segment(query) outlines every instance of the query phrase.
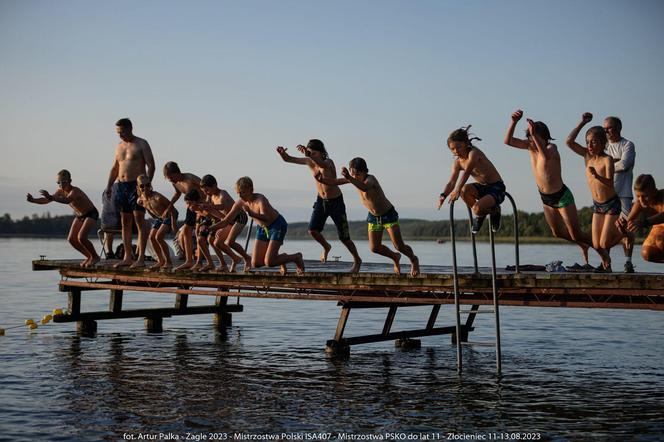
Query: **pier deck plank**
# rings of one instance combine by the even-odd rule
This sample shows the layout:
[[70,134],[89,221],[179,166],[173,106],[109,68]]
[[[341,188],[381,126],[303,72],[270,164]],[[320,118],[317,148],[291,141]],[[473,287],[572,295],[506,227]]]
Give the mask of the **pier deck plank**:
[[[113,260],[104,261],[94,268],[80,268],[78,260],[33,260],[33,270],[57,270],[61,273],[60,289],[107,289],[174,294],[294,299],[403,304],[450,304],[454,302],[452,269],[448,266],[421,266],[421,276],[413,278],[408,275],[409,265],[402,265],[402,276],[392,273],[392,265],[376,263],[363,263],[361,272],[357,274],[346,273],[352,263],[306,261],[307,272],[301,277],[292,272],[282,277],[276,269],[263,268],[246,273],[182,272],[160,272],[143,269],[112,268]],[[499,270],[497,276],[500,304],[518,306],[604,308],[618,308],[664,310],[664,274],[654,273],[627,274],[519,272]],[[459,268],[460,303],[474,305],[492,305],[491,271],[482,267],[478,275],[469,267]]]

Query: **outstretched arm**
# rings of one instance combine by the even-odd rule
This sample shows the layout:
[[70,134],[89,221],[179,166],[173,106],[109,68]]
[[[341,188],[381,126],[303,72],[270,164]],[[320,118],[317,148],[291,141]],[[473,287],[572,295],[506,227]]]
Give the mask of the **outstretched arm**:
[[314,177],[316,180],[324,184],[329,185],[342,185],[350,183],[347,179],[343,178],[329,178],[323,177],[322,172],[318,172]]
[[360,181],[352,176],[346,167],[342,167],[341,172],[347,182],[352,184],[361,191],[366,192],[370,186],[367,182],[368,180],[364,181]]
[[577,125],[570,133],[567,138],[566,141],[567,146],[571,148],[574,152],[581,156],[585,157],[587,153],[587,149],[580,145],[575,141],[578,135],[581,130],[586,124],[592,120],[592,114],[587,112],[582,115],[582,119]]
[[162,214],[162,218],[166,218],[170,212],[173,208],[175,203],[180,197],[182,193],[173,185],[175,191],[174,195],[169,202],[168,206],[166,208]]
[[26,196],[26,200],[29,202],[37,204],[47,204],[53,201],[49,198],[44,197],[40,198],[34,198],[32,194],[28,193]]
[[288,154],[286,148],[280,146],[276,148],[277,152],[285,162],[293,163],[295,164],[310,165],[312,160],[309,158],[305,158],[293,157]]
[[529,147],[528,141],[514,137],[514,132],[518,121],[522,118],[523,114],[523,110],[518,110],[511,114],[511,121],[506,134],[504,141],[505,144],[514,147],[521,149],[528,149]]
[[68,204],[72,202],[73,198],[67,195],[59,188],[55,193],[51,195],[47,191],[42,189],[40,193],[43,197],[49,200],[64,204]]
[[460,195],[461,191],[463,187],[471,176],[475,166],[478,160],[478,155],[476,150],[472,150],[469,155],[469,160],[466,166],[463,174],[457,184],[456,189],[453,190],[449,196],[449,203],[458,199]]

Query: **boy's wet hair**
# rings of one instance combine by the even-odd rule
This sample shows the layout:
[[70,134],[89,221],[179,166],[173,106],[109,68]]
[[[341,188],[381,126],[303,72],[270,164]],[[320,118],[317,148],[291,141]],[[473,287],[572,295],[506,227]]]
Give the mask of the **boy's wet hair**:
[[[549,129],[547,125],[541,121],[536,121],[538,122],[534,122],[534,132],[547,143],[552,140],[555,140],[551,137]],[[529,133],[526,129],[526,137],[529,137]]]
[[200,201],[201,197],[199,192],[195,189],[191,189],[185,194],[184,198],[184,202],[195,202]]
[[652,175],[648,174],[640,174],[636,179],[634,183],[634,190],[642,192],[651,192],[657,190],[656,186],[655,181]]
[[310,139],[307,145],[307,148],[316,151],[320,152],[323,156],[323,159],[327,159],[328,155],[325,147],[323,142],[321,140],[317,139]]
[[217,186],[217,181],[215,177],[209,174],[205,175],[201,178],[201,186],[208,187],[212,187]]
[[621,133],[622,127],[622,123],[620,119],[620,118],[613,116],[609,116],[605,118],[605,121],[608,121],[610,125],[615,126],[616,130]]
[[164,165],[163,172],[165,176],[172,175],[172,174],[181,173],[180,169],[177,163],[172,161],[169,161]]
[[71,181],[71,175],[69,171],[65,169],[61,169],[57,174],[57,176],[58,178],[63,180],[64,181]]
[[122,118],[116,122],[116,126],[119,127],[127,129],[133,129],[133,127],[132,123],[129,118]]
[[352,159],[349,163],[349,168],[354,170],[358,172],[368,173],[368,168],[366,162],[363,158],[359,157],[357,157]]
[[251,178],[247,176],[246,176],[239,178],[236,182],[236,188],[239,189],[249,189],[253,190],[253,182]]
[[588,136],[591,134],[598,136],[601,143],[605,145],[608,141],[607,136],[602,126],[594,126],[590,128],[586,132],[585,136],[586,140],[587,143]]
[[473,140],[481,141],[481,138],[477,137],[469,137],[470,133],[469,132],[471,125],[457,129],[448,135],[447,144],[449,147],[450,142],[463,142],[467,143],[472,147],[476,147],[472,143]]

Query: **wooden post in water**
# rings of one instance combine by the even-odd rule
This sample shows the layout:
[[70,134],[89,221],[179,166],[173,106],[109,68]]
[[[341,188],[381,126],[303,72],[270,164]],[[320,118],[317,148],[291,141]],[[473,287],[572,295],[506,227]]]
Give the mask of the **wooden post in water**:
[[[226,311],[221,311],[214,314],[214,323],[219,331],[226,331],[224,330],[232,325],[232,314]],[[215,305],[221,307],[225,307],[228,303],[228,296],[217,296],[215,299]],[[228,291],[225,288],[224,291]]]
[[144,322],[146,329],[149,333],[163,333],[163,317],[159,316],[155,316],[153,317],[146,317]]

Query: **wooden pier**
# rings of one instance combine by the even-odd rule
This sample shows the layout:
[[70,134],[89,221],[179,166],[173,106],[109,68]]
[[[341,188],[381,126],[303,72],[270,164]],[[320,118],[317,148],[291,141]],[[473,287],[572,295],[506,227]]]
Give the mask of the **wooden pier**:
[[[94,268],[80,268],[77,260],[33,260],[33,270],[58,270],[60,274],[59,290],[68,293],[69,304],[67,313],[53,316],[54,322],[76,322],[81,333],[95,334],[97,320],[144,317],[148,331],[157,332],[162,330],[163,318],[178,315],[213,313],[220,328],[231,325],[232,313],[242,311],[243,305],[228,303],[228,297],[240,297],[336,301],[342,310],[334,337],[326,343],[328,350],[345,352],[352,345],[390,340],[406,345],[419,345],[413,338],[451,333],[456,340],[456,325],[436,326],[439,311],[444,304],[454,304],[454,279],[451,267],[439,266],[422,266],[422,274],[415,278],[408,276],[406,265],[401,276],[391,273],[391,266],[366,262],[358,274],[346,273],[351,263],[306,261],[307,271],[302,277],[292,273],[283,276],[271,269],[240,273],[193,272],[160,272],[143,269],[112,268],[113,261],[104,261]],[[517,272],[502,270],[496,276],[499,305],[508,306],[601,308],[664,310],[664,274],[637,273],[625,274]],[[466,341],[481,306],[493,306],[491,269],[481,268],[478,274],[471,267],[459,269],[458,281],[459,303],[469,306],[460,331],[461,342]],[[351,309],[382,308],[388,311],[382,329],[371,335],[344,337],[344,331]],[[173,308],[124,310],[122,304],[124,291],[158,293],[176,296]],[[393,331],[392,324],[399,307],[429,306],[431,310],[421,329]],[[109,290],[109,310],[93,312],[81,312],[81,292]],[[212,296],[215,304],[204,306],[187,306],[188,296]]]

